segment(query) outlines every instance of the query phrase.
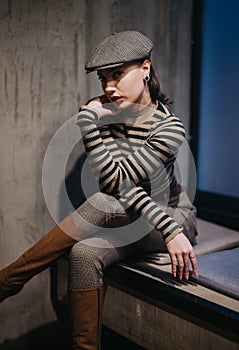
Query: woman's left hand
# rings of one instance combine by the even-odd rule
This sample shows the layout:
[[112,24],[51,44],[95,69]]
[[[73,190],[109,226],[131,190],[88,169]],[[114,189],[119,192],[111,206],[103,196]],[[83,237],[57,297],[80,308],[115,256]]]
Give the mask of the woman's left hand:
[[187,237],[182,233],[180,233],[171,240],[166,244],[171,259],[172,265],[172,273],[174,277],[178,277],[181,281],[183,277],[188,281],[189,276],[190,262],[193,269],[194,276],[198,277],[198,271],[197,260],[192,246]]

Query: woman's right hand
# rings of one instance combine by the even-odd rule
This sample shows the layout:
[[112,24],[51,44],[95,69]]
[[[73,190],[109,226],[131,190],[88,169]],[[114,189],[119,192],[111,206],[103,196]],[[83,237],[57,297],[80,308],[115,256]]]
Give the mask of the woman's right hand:
[[97,114],[99,119],[105,117],[109,116],[113,116],[119,113],[114,103],[110,103],[106,96],[107,95],[100,95],[102,96],[95,97],[89,100],[86,104],[89,108],[91,108],[96,111]]
[[193,270],[195,276],[198,277],[198,269],[196,256],[192,246],[187,237],[181,232],[175,236],[175,237],[166,244],[171,259],[172,265],[172,272],[174,277],[178,277],[180,280],[184,277],[188,281],[189,275],[190,261],[192,266]]

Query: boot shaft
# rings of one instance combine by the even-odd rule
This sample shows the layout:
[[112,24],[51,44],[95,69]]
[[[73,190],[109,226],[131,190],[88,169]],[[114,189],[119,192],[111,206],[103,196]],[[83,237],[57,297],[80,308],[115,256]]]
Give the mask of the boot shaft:
[[102,321],[103,301],[103,286],[98,288],[87,291],[69,290],[69,294],[70,308],[72,320],[72,329],[74,348],[76,350],[82,349],[87,350],[100,350],[101,336]]
[[[41,271],[45,270],[52,262],[58,259],[66,253],[77,241],[72,238],[61,229],[60,226],[56,226],[33,246],[23,254],[14,262],[0,271],[0,302],[10,296],[18,293],[23,288],[24,284]],[[71,216],[64,220],[64,226],[68,225],[66,232],[70,232],[70,230],[76,229]]]

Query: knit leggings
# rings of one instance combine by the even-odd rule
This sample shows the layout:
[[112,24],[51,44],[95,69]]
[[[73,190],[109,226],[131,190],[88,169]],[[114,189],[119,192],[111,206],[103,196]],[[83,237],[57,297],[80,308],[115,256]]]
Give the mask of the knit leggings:
[[[73,213],[73,219],[76,224],[85,235],[83,238],[72,247],[69,257],[69,289],[86,290],[97,288],[103,284],[103,277],[104,269],[114,263],[116,263],[135,256],[153,252],[167,252],[165,244],[161,233],[154,229],[142,236],[137,237],[137,219],[136,224],[135,235],[127,245],[125,238],[130,236],[129,224],[133,222],[136,218],[135,214],[129,210],[125,210],[115,198],[99,192],[92,196]],[[193,245],[197,242],[195,238],[197,234],[196,225],[196,209],[192,205],[185,192],[182,192],[179,196],[171,201],[169,206],[165,211],[183,226],[185,234]],[[110,240],[113,234],[116,240]]]

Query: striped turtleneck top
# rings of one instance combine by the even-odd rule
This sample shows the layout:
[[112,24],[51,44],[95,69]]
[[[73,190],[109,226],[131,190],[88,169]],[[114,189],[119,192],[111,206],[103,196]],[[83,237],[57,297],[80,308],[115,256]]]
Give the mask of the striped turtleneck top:
[[100,191],[116,198],[126,207],[130,207],[139,215],[145,217],[150,224],[162,233],[166,244],[183,230],[164,210],[160,204],[160,198],[164,198],[166,193],[173,189],[177,184],[174,172],[174,164],[178,150],[184,139],[185,135],[184,127],[179,119],[166,108],[162,103],[158,102],[157,109],[149,107],[142,107],[136,111],[130,111],[120,116],[98,118],[97,110],[86,105],[81,108],[76,122],[80,127],[87,157],[92,170],[99,183]]

